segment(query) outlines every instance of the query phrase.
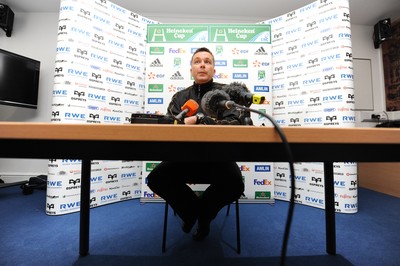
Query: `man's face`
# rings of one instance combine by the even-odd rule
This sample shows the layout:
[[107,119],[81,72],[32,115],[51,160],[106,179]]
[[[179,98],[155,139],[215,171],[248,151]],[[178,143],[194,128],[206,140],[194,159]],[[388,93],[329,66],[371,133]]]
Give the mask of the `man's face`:
[[212,79],[215,73],[213,56],[210,53],[206,52],[199,52],[194,55],[194,56],[191,63],[191,67],[190,72],[194,79],[197,84],[202,84],[206,83]]

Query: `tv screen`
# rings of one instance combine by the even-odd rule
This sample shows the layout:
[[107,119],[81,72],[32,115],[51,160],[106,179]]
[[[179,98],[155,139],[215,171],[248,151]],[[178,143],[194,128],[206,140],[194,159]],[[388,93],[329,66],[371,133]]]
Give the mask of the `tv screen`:
[[39,85],[40,62],[36,60],[20,55],[4,50],[0,49],[0,104],[36,109],[37,110]]

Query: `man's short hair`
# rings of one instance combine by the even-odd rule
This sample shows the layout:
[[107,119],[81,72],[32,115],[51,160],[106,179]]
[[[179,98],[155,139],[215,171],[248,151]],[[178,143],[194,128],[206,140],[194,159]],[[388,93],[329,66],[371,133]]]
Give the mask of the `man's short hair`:
[[214,61],[214,57],[213,53],[207,48],[205,47],[201,47],[196,50],[195,51],[192,56],[191,61],[192,63],[193,59],[193,58],[197,53],[202,52],[207,52],[211,54],[212,56],[213,62],[214,64],[215,59]]

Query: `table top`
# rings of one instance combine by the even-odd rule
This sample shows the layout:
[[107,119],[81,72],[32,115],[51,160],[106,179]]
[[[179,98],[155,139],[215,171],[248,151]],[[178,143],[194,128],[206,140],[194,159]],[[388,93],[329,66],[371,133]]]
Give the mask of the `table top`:
[[[120,124],[116,125],[104,124],[75,124],[20,122],[0,122],[0,157],[11,158],[66,158],[100,160],[133,160],[152,161],[169,160],[192,161],[237,161],[260,162],[288,162],[288,150],[282,143],[280,136],[275,128],[262,126],[182,125],[150,124]],[[295,162],[400,162],[400,128],[324,128],[300,127],[280,127],[290,147]]]
[[[270,143],[281,142],[279,135],[273,127],[256,126],[186,125],[144,124],[120,124],[116,125],[106,124],[70,124],[48,123],[26,122],[0,122],[0,139],[41,140],[86,140],[109,141],[159,141],[166,142],[170,141],[179,142],[243,142]],[[380,144],[400,144],[400,129],[396,128],[333,128],[295,127],[281,127],[282,131],[290,143],[325,143]]]

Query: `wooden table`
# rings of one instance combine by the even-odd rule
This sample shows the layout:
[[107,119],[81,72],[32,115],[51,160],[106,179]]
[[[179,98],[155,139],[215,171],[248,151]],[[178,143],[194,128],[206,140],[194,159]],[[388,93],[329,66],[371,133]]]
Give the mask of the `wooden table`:
[[[7,158],[75,159],[82,159],[80,230],[80,255],[85,256],[89,250],[90,181],[91,167],[91,160],[142,160],[229,161],[266,162],[287,162],[288,158],[279,135],[273,127],[239,126],[170,125],[138,124],[108,125],[40,123],[12,122],[0,122],[0,157]],[[326,249],[328,254],[336,254],[336,242],[334,196],[333,162],[400,162],[400,129],[394,128],[328,128],[284,127],[282,129],[290,146],[294,162],[323,162],[325,174],[325,199]]]

